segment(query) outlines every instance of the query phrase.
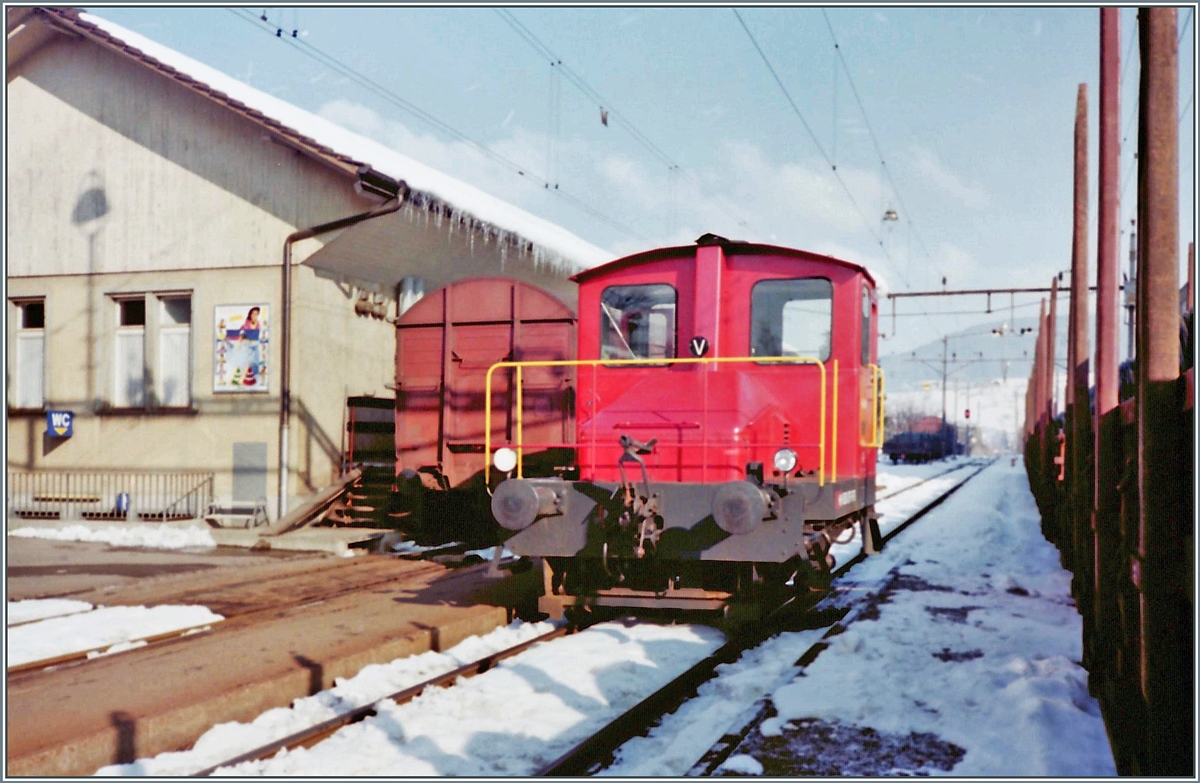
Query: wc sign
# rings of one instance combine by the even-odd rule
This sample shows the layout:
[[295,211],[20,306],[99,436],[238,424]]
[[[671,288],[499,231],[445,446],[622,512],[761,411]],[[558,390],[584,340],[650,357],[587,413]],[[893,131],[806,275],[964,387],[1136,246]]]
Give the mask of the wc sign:
[[71,411],[51,410],[47,412],[47,429],[45,434],[50,437],[63,438],[67,438],[73,436],[73,414]]

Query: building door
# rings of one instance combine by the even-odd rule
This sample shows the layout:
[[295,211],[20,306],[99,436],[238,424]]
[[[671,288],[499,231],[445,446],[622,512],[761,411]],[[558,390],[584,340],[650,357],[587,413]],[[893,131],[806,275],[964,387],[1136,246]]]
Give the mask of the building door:
[[263,500],[267,497],[267,442],[234,442],[233,447],[233,500],[252,502]]

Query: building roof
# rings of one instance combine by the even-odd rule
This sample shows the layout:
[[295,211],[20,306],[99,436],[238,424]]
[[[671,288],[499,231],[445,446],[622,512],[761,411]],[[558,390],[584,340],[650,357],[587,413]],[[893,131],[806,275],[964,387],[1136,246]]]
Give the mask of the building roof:
[[[456,219],[496,240],[578,271],[613,259],[613,254],[589,243],[558,225],[531,214],[370,139],[259,90],[121,26],[76,8],[9,9],[7,23],[12,49],[14,31],[34,13],[58,30],[82,37],[148,67],[264,127],[279,140],[357,180],[360,171],[373,170],[409,184],[409,200],[441,216]],[[15,59],[10,51],[10,68]]]

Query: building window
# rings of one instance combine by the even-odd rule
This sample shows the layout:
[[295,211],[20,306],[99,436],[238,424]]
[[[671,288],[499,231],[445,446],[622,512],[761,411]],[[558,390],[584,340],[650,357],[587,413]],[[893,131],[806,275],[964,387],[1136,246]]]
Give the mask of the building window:
[[764,280],[753,285],[751,295],[751,356],[784,356],[806,357],[824,361],[830,358],[832,322],[832,283],[824,278]]
[[129,408],[145,406],[145,349],[146,303],[145,297],[116,300],[118,321],[115,348],[115,382],[113,403],[116,408]]
[[665,284],[610,286],[601,293],[601,359],[648,359],[673,358],[675,354],[676,322],[676,291],[672,286]]
[[18,311],[18,325],[16,337],[16,375],[14,407],[22,409],[39,409],[44,407],[45,347],[45,299],[14,301]]
[[158,392],[159,404],[165,407],[191,407],[191,296],[160,296],[161,308],[159,334]]

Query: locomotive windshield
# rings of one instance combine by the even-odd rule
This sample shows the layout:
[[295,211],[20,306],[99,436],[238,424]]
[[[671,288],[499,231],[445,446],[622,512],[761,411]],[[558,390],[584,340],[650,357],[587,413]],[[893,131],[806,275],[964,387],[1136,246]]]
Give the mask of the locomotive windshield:
[[671,358],[675,355],[676,319],[676,291],[672,286],[665,284],[610,286],[601,293],[601,359],[644,359]]
[[763,280],[753,286],[751,294],[751,356],[803,356],[825,361],[830,357],[830,338],[832,327],[832,284],[826,277],[784,280]]

